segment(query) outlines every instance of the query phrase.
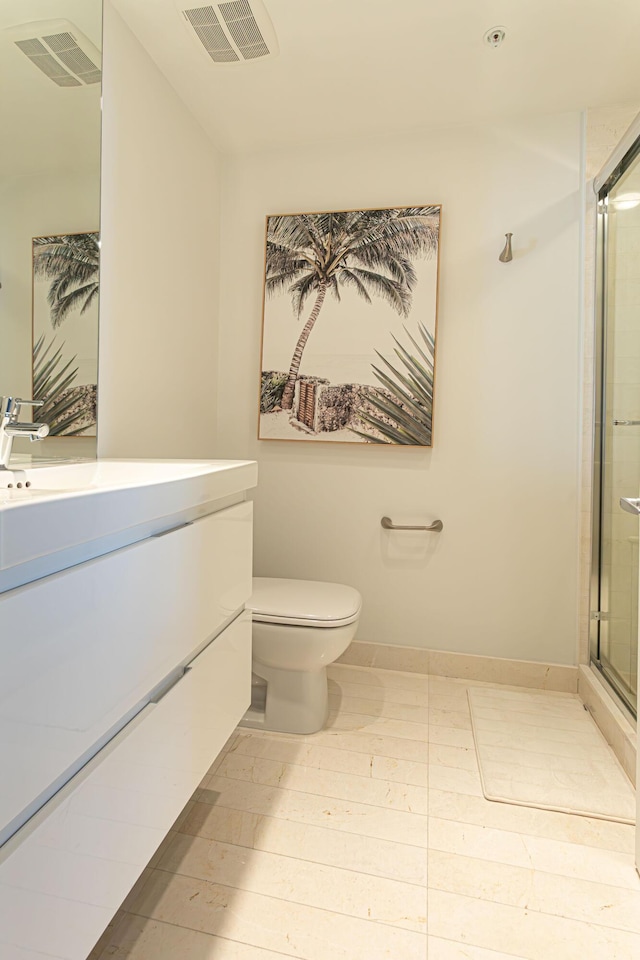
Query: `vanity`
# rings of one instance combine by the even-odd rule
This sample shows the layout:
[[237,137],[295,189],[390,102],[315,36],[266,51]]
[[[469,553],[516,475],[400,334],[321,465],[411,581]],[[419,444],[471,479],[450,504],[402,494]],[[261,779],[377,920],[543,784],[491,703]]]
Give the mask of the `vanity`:
[[12,469],[0,472],[0,640],[3,668],[0,678],[0,748],[3,787],[0,794],[0,955],[5,960],[35,960],[43,955],[64,960],[84,960],[193,793],[249,705],[251,680],[251,618],[244,606],[251,593],[252,506],[245,493],[257,483],[257,464],[246,461],[99,461]]

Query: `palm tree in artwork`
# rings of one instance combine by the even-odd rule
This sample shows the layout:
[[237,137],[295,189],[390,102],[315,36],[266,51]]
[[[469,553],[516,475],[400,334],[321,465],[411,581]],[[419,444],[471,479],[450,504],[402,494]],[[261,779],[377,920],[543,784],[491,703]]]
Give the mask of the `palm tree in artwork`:
[[369,304],[375,295],[386,301],[400,316],[407,316],[411,307],[413,290],[418,280],[411,259],[434,255],[438,241],[439,206],[316,214],[275,216],[268,217],[266,268],[266,294],[273,295],[285,290],[291,295],[294,312],[299,319],[308,299],[314,296],[313,308],[296,342],[280,406],[286,410],[292,409],[295,387],[305,346],[321,311],[326,295],[330,292],[339,302],[341,289],[351,288]]
[[33,247],[34,275],[51,279],[47,300],[50,306],[50,316],[53,327],[59,327],[72,311],[79,309],[81,314],[86,312],[99,294],[99,233],[86,233],[85,234],[67,235],[34,238]]

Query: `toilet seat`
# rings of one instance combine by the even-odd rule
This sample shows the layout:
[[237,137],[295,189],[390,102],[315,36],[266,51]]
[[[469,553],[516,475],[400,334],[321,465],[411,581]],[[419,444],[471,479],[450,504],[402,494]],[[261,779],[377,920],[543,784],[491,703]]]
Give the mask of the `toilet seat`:
[[255,622],[323,628],[336,628],[354,623],[359,617],[362,603],[360,594],[353,588],[340,584],[314,581],[268,578],[253,578],[253,593],[247,607],[251,611]]

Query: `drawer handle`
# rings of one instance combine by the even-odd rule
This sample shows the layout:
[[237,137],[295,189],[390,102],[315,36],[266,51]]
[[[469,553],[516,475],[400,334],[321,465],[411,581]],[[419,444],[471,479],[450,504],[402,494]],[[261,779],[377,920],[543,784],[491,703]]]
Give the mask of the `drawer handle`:
[[149,702],[153,704],[158,704],[180,681],[191,668],[190,666],[185,667],[181,666],[167,677],[151,696]]
[[152,535],[152,538],[158,539],[172,533],[182,529],[193,524],[193,521],[186,521],[188,522],[181,523],[171,528],[164,530]]

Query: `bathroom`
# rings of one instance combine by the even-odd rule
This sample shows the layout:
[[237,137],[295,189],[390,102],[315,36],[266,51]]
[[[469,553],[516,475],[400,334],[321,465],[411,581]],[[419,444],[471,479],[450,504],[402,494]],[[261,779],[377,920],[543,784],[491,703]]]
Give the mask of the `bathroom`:
[[[374,0],[265,0],[281,50],[277,58],[230,72],[206,62],[168,0],[104,0],[98,456],[109,458],[256,460],[260,477],[254,492],[254,574],[351,584],[364,598],[357,639],[336,669],[329,693],[353,700],[364,669],[378,670],[377,685],[403,691],[396,715],[425,710],[434,728],[459,729],[461,678],[564,693],[579,691],[596,714],[604,701],[588,669],[594,337],[595,202],[590,185],[640,111],[640,79],[632,44],[638,14],[620,4],[620,23],[602,2],[580,12],[545,2],[527,11],[467,3],[451,13],[416,0],[390,5]],[[236,929],[208,927],[201,915],[171,907],[161,890],[120,911],[91,956],[199,960],[371,958],[450,960],[629,958],[640,955],[640,898],[631,825],[488,803],[482,815],[466,736],[433,745],[409,776],[407,796],[423,783],[413,775],[429,766],[431,848],[404,841],[369,875],[337,860],[323,867],[351,872],[354,893],[341,905],[325,892],[339,883],[306,853],[302,872],[291,853],[304,840],[282,813],[289,834],[263,867],[245,839],[243,864],[229,904],[241,918]],[[433,447],[406,451],[256,440],[266,216],[269,214],[442,204],[438,302],[437,381]],[[407,926],[382,909],[410,887],[423,906]],[[391,533],[380,528],[383,515],[400,524],[444,523],[442,534]],[[87,441],[49,441],[48,456],[88,456]],[[466,850],[445,809],[462,811]],[[506,232],[513,233],[513,261],[499,262]],[[64,956],[40,946],[7,957]],[[629,752],[628,726],[606,736]],[[483,39],[498,24],[506,31],[498,49]],[[363,69],[382,49],[389,68]],[[328,75],[333,108],[316,91]],[[42,0],[32,18],[52,15]]]

